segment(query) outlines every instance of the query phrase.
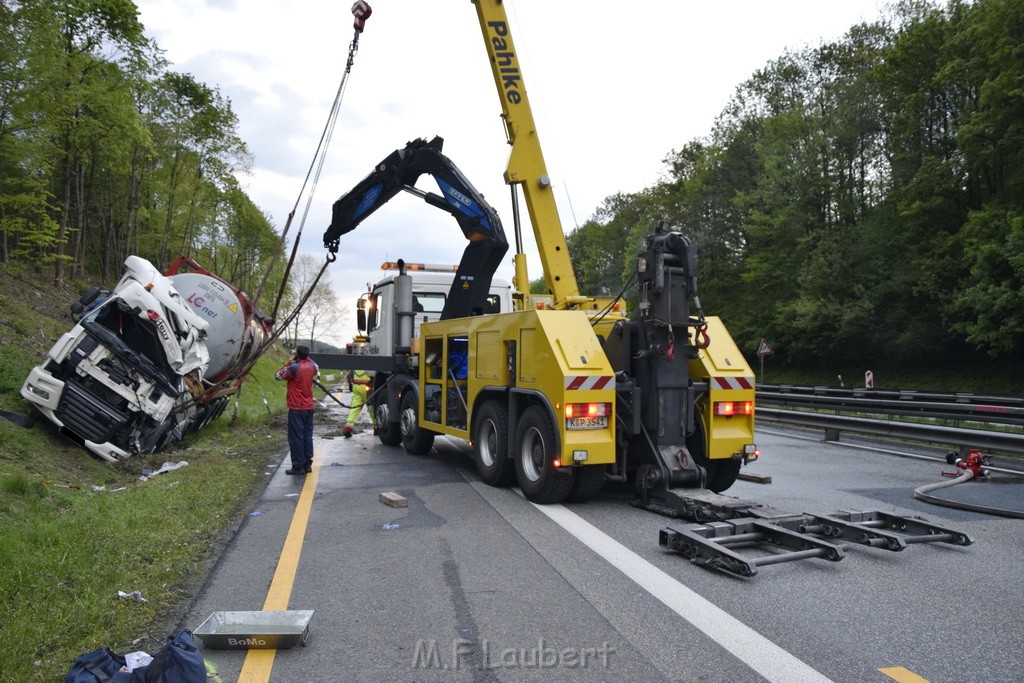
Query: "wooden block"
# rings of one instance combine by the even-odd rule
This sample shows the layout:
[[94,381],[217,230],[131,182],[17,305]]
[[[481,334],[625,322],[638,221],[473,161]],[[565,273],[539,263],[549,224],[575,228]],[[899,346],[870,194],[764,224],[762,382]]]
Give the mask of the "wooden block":
[[772,482],[772,477],[768,475],[740,473],[737,478],[744,481],[748,481],[757,483],[768,484]]
[[408,502],[406,498],[394,492],[384,492],[379,494],[379,500],[387,505],[396,508],[401,508],[408,507]]

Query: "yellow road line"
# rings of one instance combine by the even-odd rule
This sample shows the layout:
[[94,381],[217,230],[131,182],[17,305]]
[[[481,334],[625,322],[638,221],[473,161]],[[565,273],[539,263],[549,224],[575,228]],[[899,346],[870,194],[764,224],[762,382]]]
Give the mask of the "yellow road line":
[[929,683],[928,680],[902,667],[879,668],[880,672],[900,683]]
[[[323,446],[318,444],[314,455],[312,472],[305,476],[305,480],[281,554],[262,611],[278,611],[287,609],[298,565],[318,477],[319,465],[323,451]],[[265,683],[269,681],[276,653],[276,649],[249,649],[239,677],[239,683]]]

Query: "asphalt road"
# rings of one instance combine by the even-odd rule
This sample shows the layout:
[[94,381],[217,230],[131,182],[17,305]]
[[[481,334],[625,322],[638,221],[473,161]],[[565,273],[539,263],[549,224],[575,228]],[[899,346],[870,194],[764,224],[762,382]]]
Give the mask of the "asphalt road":
[[[939,480],[946,465],[765,431],[757,433],[764,456],[746,471],[772,476],[770,485],[740,481],[726,493],[794,512],[831,512],[843,508],[915,515],[968,533],[977,541],[971,546],[913,545],[898,553],[851,545],[840,563],[814,559],[765,567],[748,580],[703,569],[658,546],[658,530],[677,522],[634,507],[613,496],[573,506],[534,506],[512,489],[496,489],[478,482],[466,444],[440,437],[429,456],[417,457],[382,445],[367,432],[350,439],[327,437],[338,428],[322,418],[315,472],[308,480],[284,475],[288,458],[270,477],[266,491],[225,552],[185,622],[193,630],[213,611],[264,609],[270,595],[282,609],[315,610],[305,647],[266,651],[202,649],[222,681],[730,681],[1019,681],[1024,667],[1024,600],[1019,585],[1019,569],[1024,563],[1024,521],[929,505],[913,498],[913,488]],[[408,498],[408,508],[391,508],[377,499],[389,490]],[[290,560],[295,565],[293,582],[281,580]]]

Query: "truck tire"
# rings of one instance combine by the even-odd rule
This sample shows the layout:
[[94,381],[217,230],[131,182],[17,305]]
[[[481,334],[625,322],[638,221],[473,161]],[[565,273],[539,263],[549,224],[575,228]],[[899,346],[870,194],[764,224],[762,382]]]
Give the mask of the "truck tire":
[[507,449],[509,429],[508,410],[496,400],[487,400],[481,404],[474,417],[474,424],[471,436],[473,442],[476,467],[481,480],[492,486],[505,487],[514,483],[516,476],[514,463],[508,456]]
[[572,468],[556,468],[554,465],[557,436],[548,414],[539,406],[531,406],[523,412],[516,432],[514,458],[516,475],[520,488],[527,499],[538,504],[562,502],[570,493],[574,480]]
[[737,480],[741,465],[741,460],[731,459],[722,459],[706,460],[703,464],[707,471],[707,478],[706,487],[710,490],[716,493],[720,493],[731,487]]
[[733,459],[711,459],[707,457],[707,446],[706,431],[703,426],[702,420],[698,420],[698,426],[694,433],[687,439],[687,446],[696,464],[705,468],[707,475],[705,484],[706,488],[716,493],[720,493],[731,487],[737,479],[742,461]]
[[401,401],[400,426],[402,444],[406,451],[413,455],[425,455],[431,450],[435,436],[434,432],[422,428],[418,425],[417,412],[417,394],[413,391],[407,391]]
[[381,443],[388,446],[399,446],[402,442],[402,436],[400,422],[390,422],[388,408],[386,402],[384,402],[375,407],[378,427],[378,437]]
[[571,490],[565,501],[569,503],[581,503],[592,499],[603,488],[605,481],[605,467],[598,465],[573,467],[574,480]]

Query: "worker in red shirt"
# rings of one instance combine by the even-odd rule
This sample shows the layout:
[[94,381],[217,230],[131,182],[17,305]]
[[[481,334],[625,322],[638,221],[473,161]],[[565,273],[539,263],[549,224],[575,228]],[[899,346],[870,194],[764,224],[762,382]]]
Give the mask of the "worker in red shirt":
[[292,467],[286,470],[287,475],[303,475],[312,472],[313,446],[313,415],[316,402],[312,392],[312,383],[319,373],[318,365],[309,358],[309,348],[300,344],[296,349],[294,357],[274,374],[277,380],[287,381],[288,431],[288,437]]

